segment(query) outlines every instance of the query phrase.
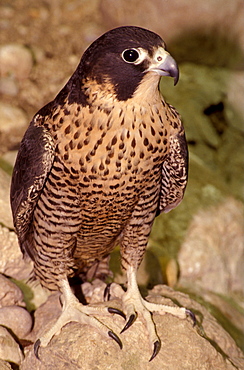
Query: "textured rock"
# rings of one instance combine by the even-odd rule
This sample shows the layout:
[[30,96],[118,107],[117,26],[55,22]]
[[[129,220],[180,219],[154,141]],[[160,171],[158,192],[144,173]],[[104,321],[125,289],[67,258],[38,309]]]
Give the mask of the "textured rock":
[[0,308],[6,306],[18,305],[19,306],[25,306],[24,302],[23,301],[23,294],[20,288],[9,279],[4,276],[0,274]]
[[6,147],[10,147],[15,145],[19,143],[19,138],[23,135],[28,123],[27,117],[26,116],[22,109],[12,105],[4,102],[0,102],[0,154],[4,152]]
[[6,226],[13,229],[12,212],[11,214],[10,199],[10,189],[11,177],[5,172],[0,168],[0,224],[4,224]]
[[8,307],[4,307],[0,308],[0,325],[4,326],[9,329],[11,330],[11,332],[15,334],[17,338],[21,339],[25,338],[28,333],[30,332],[32,325],[32,320],[31,316],[27,310],[25,308],[17,306],[6,306]]
[[[121,351],[114,341],[104,338],[92,328],[74,323],[67,324],[61,331],[59,335],[54,337],[46,348],[40,348],[40,362],[35,358],[32,346],[26,349],[26,357],[21,366],[21,370],[28,370],[33,368],[37,370],[43,369],[47,370],[55,368],[64,369],[96,369],[103,370],[111,368],[136,370],[140,368],[146,369],[167,369],[171,370],[194,369],[231,369],[242,368],[244,364],[243,356],[233,340],[207,311],[202,306],[185,295],[164,286],[157,286],[151,293],[148,299],[155,302],[173,305],[171,299],[176,301],[196,312],[198,322],[197,327],[193,328],[189,320],[181,320],[170,315],[154,315],[157,331],[162,341],[162,347],[160,353],[152,362],[148,362],[151,354],[144,324],[139,317],[129,330],[120,335],[123,342],[123,347]],[[124,324],[124,320],[118,316],[98,317],[117,333],[119,333]],[[117,299],[108,303],[119,308],[122,301]],[[164,295],[170,298],[164,298],[160,295]]]
[[[219,209],[219,204],[226,196],[231,194],[243,199],[244,174],[243,169],[243,106],[244,85],[243,64],[244,36],[243,27],[243,0],[196,0],[193,7],[189,0],[151,1],[134,0],[130,2],[123,0],[91,0],[87,2],[54,1],[48,6],[39,0],[32,6],[27,2],[17,0],[0,5],[1,45],[18,44],[23,50],[23,38],[33,53],[35,62],[27,78],[17,77],[14,70],[0,79],[1,99],[7,107],[8,115],[0,132],[0,154],[17,148],[28,122],[36,111],[53,98],[74,70],[85,47],[103,32],[112,27],[127,24],[134,24],[154,30],[164,38],[170,51],[180,64],[181,79],[174,89],[170,80],[164,78],[161,87],[166,99],[177,107],[183,117],[190,146],[190,177],[184,201],[175,211],[157,218],[151,235],[149,252],[155,257],[154,264],[149,263],[147,252],[139,284],[152,286],[163,279],[174,286],[178,277],[178,252],[190,222],[195,212],[212,205]],[[60,353],[64,353],[68,364],[60,366],[69,369],[83,367],[81,351],[84,345],[91,346],[91,355],[86,348],[83,362],[90,358],[90,369],[108,368],[112,360],[111,368],[116,368],[133,369],[133,358],[129,358],[130,347],[119,351],[114,343],[103,338],[84,327],[84,341],[80,336],[83,332],[78,324],[69,324],[53,342],[58,350],[54,355],[55,365],[59,370]],[[196,285],[191,276],[186,276],[184,270],[195,266],[195,243],[188,255],[188,264],[179,270],[186,279],[183,285],[191,288],[199,297],[218,308],[217,317],[222,314],[232,321],[234,326],[243,332],[243,316],[239,307],[235,305],[235,297],[230,300],[210,291],[203,280],[210,282],[205,270]],[[0,271],[17,279],[28,278],[32,265],[24,262],[14,233],[0,226]],[[232,242],[227,235],[229,256],[218,255],[217,261],[222,271],[215,269],[215,255],[206,240],[206,255],[202,262],[208,262],[215,270],[217,276],[212,278],[217,282],[216,287],[224,287],[228,280],[232,288],[240,284],[241,270],[239,275],[232,269],[239,268]],[[177,367],[197,369],[194,363],[191,368],[186,356],[190,356],[182,344],[182,359],[175,350],[177,327],[164,326],[167,331],[165,346],[167,350],[163,354],[169,363],[176,352]],[[55,299],[51,296],[36,314],[35,330],[28,338],[34,340],[37,332],[60,313],[58,294]],[[3,186],[0,170],[0,223],[9,228],[13,226],[8,200],[9,177]],[[136,368],[169,368],[163,359],[154,366],[156,360],[149,364],[150,349],[146,337],[141,342],[135,334],[131,347],[137,357],[138,343],[144,352],[145,363]],[[28,304],[33,310],[46,299],[47,293],[39,286],[28,287]],[[93,284],[87,284],[85,293],[91,301],[102,296]],[[75,356],[67,359],[61,338],[70,342],[74,326],[74,346],[68,350]],[[208,362],[208,354],[199,368],[224,368],[217,363]],[[34,359],[28,354],[24,369],[35,369]],[[121,277],[117,261],[113,271],[117,282]],[[203,112],[212,105],[218,110],[207,116]],[[195,236],[191,225],[188,235],[197,238],[197,244],[203,235]],[[97,363],[96,346],[99,355],[104,348],[109,350],[107,355],[103,353]],[[188,351],[191,343],[187,336],[183,341]],[[20,114],[13,109],[10,103],[22,108]],[[26,67],[15,59],[16,69]],[[227,216],[221,214],[219,219],[227,221],[232,213]],[[123,322],[119,317],[118,330],[119,334]],[[238,369],[244,368],[243,364],[234,363]],[[116,355],[121,361],[117,367]],[[165,339],[163,326],[161,338]],[[178,320],[176,325],[186,324]],[[216,227],[214,222],[210,235]],[[222,212],[230,212],[225,207]],[[89,356],[94,354],[94,362]],[[168,319],[166,315],[159,320]],[[115,256],[118,262],[118,250]],[[225,368],[231,365],[224,363]],[[234,222],[239,221],[233,216]],[[173,346],[168,340],[174,341]],[[209,217],[209,213],[202,214]],[[200,230],[206,234],[205,229]]]
[[21,339],[25,338],[28,333],[30,332],[32,325],[32,319],[30,315],[26,309],[22,307],[16,306],[6,306],[8,307],[4,307],[0,308],[0,325],[4,326],[9,329],[20,339]]
[[16,234],[12,231],[10,231],[6,228],[0,225],[0,246],[1,250],[0,267],[0,273],[1,273],[19,280],[30,278],[29,277],[32,270],[32,264],[29,260],[24,260],[21,250],[20,250]]
[[12,370],[12,369],[11,365],[7,362],[0,359],[0,369],[3,370]]
[[1,134],[8,134],[14,129],[22,128],[26,126],[28,122],[26,117],[23,111],[20,109],[9,104],[4,103],[0,103],[0,118],[1,116],[0,123],[0,130]]
[[18,345],[7,329],[2,326],[0,326],[0,359],[10,362],[14,364],[20,365],[20,364],[23,359],[23,355]]
[[9,44],[0,46],[0,64],[1,66],[0,71],[0,75],[5,76],[5,77],[11,75],[19,79],[23,79],[28,77],[33,65],[33,60],[31,52],[25,46],[18,44]]
[[243,217],[244,211],[243,203],[232,198],[229,198],[215,206],[209,207],[209,209],[200,211],[195,215],[187,232],[184,243],[182,245],[178,257],[181,272],[180,285],[190,284],[194,280],[194,286],[198,287],[214,292],[227,295],[232,295],[239,292],[244,295],[244,272],[243,268],[244,262],[244,229],[243,231],[244,219]]
[[27,339],[33,341],[35,341],[38,337],[38,333],[49,323],[53,321],[54,323],[61,313],[61,307],[59,299],[61,294],[57,293],[53,293],[48,297],[46,301],[37,308],[34,314],[34,327],[33,329],[26,338]]
[[8,165],[9,166],[13,167],[14,166],[17,154],[17,150],[11,150],[8,152],[4,153],[4,155],[2,155],[1,159],[3,159]]
[[13,77],[3,77],[1,78],[0,79],[0,92],[1,94],[5,94],[11,96],[15,96],[17,95],[19,90],[17,82]]
[[232,127],[236,128],[238,131],[242,131],[244,134],[244,125],[243,121],[244,113],[244,106],[243,102],[244,92],[244,71],[236,71],[231,74],[227,84],[228,86],[226,100],[226,116]]
[[101,10],[105,24],[111,28],[121,25],[128,24],[133,24],[148,28],[162,35],[173,53],[178,60],[187,61],[210,65],[237,67],[243,68],[244,38],[243,25],[244,21],[243,0],[234,0],[230,1],[220,0],[194,0],[194,7],[189,0],[174,0],[166,1],[156,0],[146,1],[136,0],[129,2],[125,0],[103,0],[101,3]]
[[[207,66],[185,63],[180,66],[181,77],[179,82],[174,89],[168,79],[161,79],[161,90],[167,101],[175,106],[182,116],[185,128],[190,151],[190,159],[193,152],[209,169],[213,171],[212,177],[217,179],[219,183],[227,184],[229,193],[233,194],[244,199],[244,158],[243,154],[244,150],[243,131],[244,127],[243,104],[244,94],[243,73],[231,71],[224,68],[214,68]],[[196,174],[192,171],[189,175],[198,176],[198,171]],[[237,84],[238,76],[239,80]]]

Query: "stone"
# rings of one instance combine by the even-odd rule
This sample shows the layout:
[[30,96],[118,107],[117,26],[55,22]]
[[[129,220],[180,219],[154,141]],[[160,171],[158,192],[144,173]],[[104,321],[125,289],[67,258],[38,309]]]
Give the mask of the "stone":
[[17,150],[10,150],[12,151],[8,151],[1,156],[0,160],[0,164],[4,171],[8,173],[12,173],[12,170],[15,163],[17,154]]
[[[243,132],[244,128],[243,107],[244,92],[243,73],[230,70],[223,68],[214,68],[207,66],[202,66],[190,63],[184,63],[180,65],[181,76],[179,82],[174,89],[171,83],[168,79],[162,79],[160,84],[162,92],[166,100],[176,107],[182,117],[185,129],[190,152],[190,159],[193,154],[203,161],[213,172],[213,177],[217,177],[222,184],[227,184],[229,193],[234,195],[244,200],[244,154],[243,156],[244,149]],[[231,156],[232,160],[228,160]]]
[[0,275],[0,307],[11,306],[15,305],[20,306],[25,306],[25,304],[23,300],[23,294],[20,288],[13,282],[8,278],[7,278],[1,274]]
[[17,82],[14,78],[10,77],[4,77],[0,78],[0,92],[1,94],[5,94],[11,96],[15,96],[18,94],[19,90]]
[[38,333],[49,323],[54,322],[58,318],[61,313],[60,295],[59,291],[54,293],[48,296],[44,303],[41,304],[36,310],[34,314],[34,326],[32,331],[26,337],[26,339],[33,341],[35,341],[38,337]]
[[6,361],[4,361],[0,359],[0,369],[3,370],[12,370],[12,368],[10,364]]
[[[139,317],[129,330],[120,335],[119,333],[124,325],[124,319],[117,315],[105,316],[99,316],[99,319],[115,331],[120,337],[123,343],[122,351],[114,341],[104,338],[95,330],[87,326],[72,322],[63,327],[60,333],[53,338],[47,347],[39,349],[39,354],[41,361],[37,360],[33,352],[33,346],[26,347],[25,354],[26,356],[21,366],[21,370],[35,369],[40,370],[57,368],[61,370],[66,369],[101,370],[111,368],[136,370],[140,368],[147,370],[160,369],[178,370],[187,369],[230,369],[243,368],[244,364],[243,354],[230,336],[217,322],[205,308],[185,294],[177,292],[165,286],[159,285],[151,291],[147,299],[154,302],[172,305],[176,302],[192,310],[197,316],[197,325],[194,329],[190,320],[182,320],[167,314],[162,316],[155,314],[153,316],[157,331],[162,341],[162,346],[160,352],[152,362],[148,362],[152,350],[149,345],[145,325]],[[121,308],[121,298],[112,297],[110,302],[99,304]],[[47,314],[54,317],[54,313],[47,309]]]
[[32,327],[32,320],[31,316],[27,310],[25,308],[17,306],[8,306],[0,308],[0,325],[1,325],[11,330],[11,332],[15,334],[17,338],[22,339],[24,339],[30,331]]
[[243,102],[244,94],[244,71],[234,71],[231,75],[228,81],[226,92],[226,116],[230,125],[239,131],[243,131],[241,132],[244,133],[244,106]]
[[194,280],[194,286],[220,294],[224,294],[230,296],[237,292],[244,296],[244,272],[243,268],[244,262],[244,232],[243,228],[244,222],[244,208],[243,203],[232,198],[228,198],[223,201],[206,209],[202,210],[195,214],[186,234],[185,238],[178,255],[178,260],[181,272],[179,284],[183,286],[189,284]]
[[142,3],[141,0],[136,0],[129,2],[126,0],[102,0],[100,8],[103,19],[103,23],[107,25],[107,29],[122,25],[136,25],[147,28],[161,35],[166,42],[170,51],[178,61],[189,61],[201,64],[221,66],[243,69],[244,39],[243,25],[244,21],[243,3],[242,0],[234,0],[230,1],[220,0],[194,0],[194,6],[187,0],[172,0],[168,1],[154,0]]
[[10,200],[10,191],[11,177],[4,171],[0,168],[0,224],[2,224],[11,229],[13,229],[12,212],[11,213]]
[[1,273],[14,278],[17,280],[28,279],[30,276],[32,269],[33,269],[32,262],[28,261],[29,260],[24,260],[22,253],[19,247],[18,240],[16,234],[8,229],[0,225],[0,246],[1,250],[0,267],[0,273]]
[[33,64],[33,59],[31,51],[26,47],[22,45],[18,44],[7,44],[0,47],[0,64],[1,66],[0,71],[0,75],[5,77],[11,75],[18,79],[24,79],[28,77],[32,68]]
[[4,102],[0,102],[0,154],[5,152],[5,149],[20,143],[19,142],[20,138],[24,133],[27,127],[28,121],[26,115],[23,110],[13,105]]
[[16,365],[20,365],[23,359],[23,355],[18,344],[16,342],[12,336],[6,328],[2,326],[0,326],[0,359],[7,361]]

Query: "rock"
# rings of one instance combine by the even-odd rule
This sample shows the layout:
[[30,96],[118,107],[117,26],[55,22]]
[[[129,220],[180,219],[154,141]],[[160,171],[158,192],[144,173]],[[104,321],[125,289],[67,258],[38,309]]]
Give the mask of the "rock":
[[216,159],[217,165],[219,169],[224,182],[226,183],[228,187],[230,192],[239,199],[244,200],[244,171],[242,170],[244,167],[244,139],[243,141],[244,134],[240,130],[232,129],[228,127],[222,136],[222,144],[219,148],[216,154]]
[[12,231],[10,231],[6,228],[0,225],[0,246],[1,250],[0,269],[0,273],[1,273],[14,278],[17,280],[28,279],[33,268],[31,262],[23,259],[23,256],[19,246],[16,234]]
[[87,303],[93,303],[102,302],[104,299],[104,292],[106,288],[106,283],[98,279],[95,279],[92,283],[88,282],[86,282],[81,285],[82,293],[83,293]]
[[25,305],[23,301],[23,294],[20,288],[9,279],[4,276],[0,274],[0,308],[6,306],[10,306],[15,305],[24,307]]
[[40,305],[36,310],[34,314],[34,327],[33,329],[26,338],[27,339],[33,341],[35,341],[38,337],[38,333],[49,323],[54,322],[58,318],[61,313],[60,297],[60,293],[57,292],[50,295],[43,304]]
[[12,369],[11,365],[7,362],[0,359],[0,369],[3,370],[12,370]]
[[244,91],[244,71],[236,71],[231,74],[227,84],[226,94],[226,116],[232,127],[244,133],[244,107],[243,103]]
[[160,87],[163,95],[169,103],[175,106],[182,116],[188,141],[193,142],[197,145],[200,141],[208,145],[213,148],[217,149],[221,143],[219,135],[210,118],[210,115],[204,114],[204,111],[211,106],[216,105],[221,102],[226,103],[225,93],[229,88],[232,77],[236,73],[223,68],[214,69],[208,66],[189,63],[180,64],[180,81],[174,89],[171,82],[169,79],[161,79]]
[[15,163],[17,154],[18,151],[16,150],[10,150],[12,151],[8,151],[1,156],[0,161],[0,165],[4,171],[10,174],[12,173],[13,167]]
[[19,90],[17,82],[13,77],[3,77],[1,78],[0,79],[0,92],[1,94],[5,94],[11,96],[15,96],[18,94]]
[[25,308],[17,306],[6,306],[8,307],[4,307],[0,308],[0,325],[4,326],[9,329],[15,334],[17,338],[22,339],[24,339],[30,331],[32,326],[32,320],[31,316]]
[[211,312],[219,322],[221,322],[222,327],[234,338],[238,346],[243,350],[244,348],[244,341],[243,330],[244,324],[243,303],[243,299],[237,296],[231,299],[227,296],[217,294],[208,290],[198,289],[192,286],[188,285],[189,290],[200,297],[202,303],[204,299],[204,304],[209,310],[209,306],[211,311]]
[[178,259],[181,273],[179,284],[184,285],[194,281],[194,286],[217,293],[231,296],[235,293],[240,293],[244,296],[244,272],[243,268],[244,262],[244,232],[243,227],[244,221],[243,214],[244,208],[243,203],[232,198],[228,198],[223,202],[204,210],[199,211],[194,217],[188,230],[178,255]]
[[22,137],[26,128],[28,123],[27,118],[24,112],[19,108],[8,103],[0,102],[0,153],[5,151],[5,149],[20,143],[19,142],[21,136]]
[[[191,157],[192,153],[202,160],[209,169],[213,171],[213,177],[217,177],[223,184],[227,183],[229,189],[229,193],[242,198],[244,201],[244,191],[242,191],[244,182],[244,158],[243,154],[244,148],[243,136],[244,120],[242,113],[243,107],[244,86],[241,85],[244,74],[239,72],[233,71],[223,68],[214,68],[207,66],[201,66],[188,63],[180,64],[181,77],[175,89],[173,87],[171,81],[165,78],[161,80],[161,90],[166,100],[176,107],[182,117],[184,124]],[[240,80],[237,84],[238,76]],[[228,158],[232,158],[231,162]]]
[[23,355],[19,347],[19,346],[6,328],[2,326],[0,326],[0,359],[10,362],[16,365],[20,365],[20,364],[23,359]]
[[141,2],[141,0],[134,0],[129,3],[125,0],[103,0],[101,3],[101,13],[103,17],[103,23],[107,25],[107,29],[122,25],[136,25],[150,29],[161,35],[165,40],[170,50],[178,61],[189,61],[208,65],[225,66],[243,69],[244,38],[243,27],[244,19],[243,4],[242,0],[234,0],[230,2],[223,0],[198,0],[194,1],[194,6],[187,0],[173,0],[169,1],[153,0],[149,2]]
[[[113,340],[104,338],[95,330],[84,325],[72,322],[63,327],[60,333],[52,339],[48,346],[39,350],[41,361],[36,359],[33,352],[33,346],[26,348],[26,356],[21,366],[21,370],[35,369],[40,370],[47,370],[55,368],[71,370],[81,368],[85,370],[95,369],[104,370],[110,368],[135,370],[142,368],[146,370],[161,369],[177,370],[188,369],[229,369],[243,368],[244,364],[243,355],[227,332],[223,329],[205,308],[182,293],[176,292],[165,286],[156,286],[150,294],[148,300],[165,304],[174,305],[173,301],[189,308],[196,313],[198,322],[197,327],[193,328],[190,320],[182,320],[167,314],[161,316],[155,313],[153,316],[162,344],[160,352],[152,362],[148,362],[151,352],[145,326],[139,317],[129,330],[120,335],[123,345],[122,351]],[[111,316],[100,316],[98,318],[118,334],[124,324],[124,319],[117,315]],[[121,302],[120,298],[113,297],[109,303],[101,303],[101,305],[108,305],[121,308]],[[45,311],[50,315],[50,310]]]
[[32,54],[29,49],[22,45],[18,44],[8,44],[0,46],[0,63],[1,67],[0,71],[0,75],[5,77],[11,75],[18,79],[24,79],[28,77],[32,68],[33,64],[33,59]]
[[4,171],[0,168],[0,224],[2,224],[12,229],[13,229],[12,212],[11,213],[10,200],[10,191],[11,177]]

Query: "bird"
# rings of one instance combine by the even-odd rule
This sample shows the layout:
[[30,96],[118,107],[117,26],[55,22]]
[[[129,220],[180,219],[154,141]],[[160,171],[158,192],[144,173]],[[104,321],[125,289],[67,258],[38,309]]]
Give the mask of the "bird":
[[[132,325],[140,313],[144,318],[152,354],[150,361],[160,352],[161,342],[152,319],[152,311],[161,314],[169,313],[183,319],[189,316],[195,321],[194,313],[183,307],[172,307],[148,302],[142,297],[137,284],[136,275],[144,254],[155,217],[176,207],[183,198],[188,176],[188,152],[183,125],[179,114],[174,107],[166,102],[160,92],[159,85],[161,77],[168,76],[174,78],[174,85],[179,81],[179,70],[176,62],[166,49],[165,43],[159,35],[147,29],[135,26],[121,26],[108,31],[93,42],[85,51],[74,73],[54,99],[35,114],[21,142],[13,171],[11,187],[11,202],[14,224],[22,252],[33,261],[35,278],[39,280],[42,286],[52,291],[60,291],[63,305],[60,317],[34,344],[35,356],[40,359],[40,348],[47,346],[52,338],[68,322],[73,321],[92,326],[108,339],[112,338],[122,349],[122,342],[119,336],[97,319],[96,314],[109,314],[118,313],[127,320],[121,334]],[[127,277],[127,288],[122,299],[122,311],[112,307],[99,308],[81,304],[70,288],[69,278],[78,274],[84,276],[99,276],[100,266],[106,262],[114,248],[120,245],[121,265]]]

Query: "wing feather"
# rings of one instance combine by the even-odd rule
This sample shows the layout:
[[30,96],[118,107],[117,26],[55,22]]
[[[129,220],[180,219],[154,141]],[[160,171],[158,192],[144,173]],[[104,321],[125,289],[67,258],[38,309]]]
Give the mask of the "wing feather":
[[188,152],[183,125],[182,125],[179,114],[177,112],[173,107],[169,105],[172,115],[172,131],[170,139],[170,144],[169,155],[167,159],[162,166],[162,175],[161,190],[159,202],[157,215],[163,212],[167,213],[168,212],[180,204],[180,203],[183,198],[188,178]]
[[32,121],[23,138],[19,150],[13,172],[10,195],[14,224],[23,254],[27,252],[31,257],[31,247],[28,242],[28,234],[30,230],[32,221],[34,208],[39,197],[46,179],[51,169],[54,158],[54,152],[55,146],[52,138],[49,132],[44,127],[36,125],[37,121],[37,115],[36,118]]

